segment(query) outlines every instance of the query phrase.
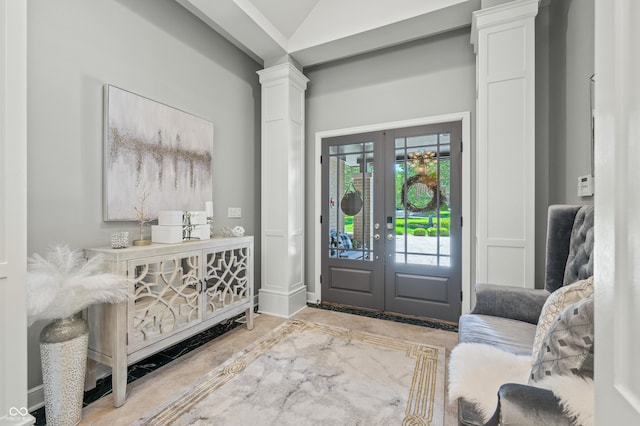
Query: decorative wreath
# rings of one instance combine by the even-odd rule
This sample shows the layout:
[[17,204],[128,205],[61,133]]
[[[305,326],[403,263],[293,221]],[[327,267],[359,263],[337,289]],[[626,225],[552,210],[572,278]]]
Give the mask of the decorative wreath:
[[[409,178],[403,186],[401,193],[401,201],[403,206],[409,211],[418,213],[419,212],[436,211],[442,204],[446,203],[446,198],[442,191],[438,189],[437,178],[434,176],[420,173]],[[430,198],[429,202],[425,205],[417,205],[408,201],[407,198],[408,191],[414,186],[419,184],[425,186]],[[439,196],[436,195],[439,190]]]

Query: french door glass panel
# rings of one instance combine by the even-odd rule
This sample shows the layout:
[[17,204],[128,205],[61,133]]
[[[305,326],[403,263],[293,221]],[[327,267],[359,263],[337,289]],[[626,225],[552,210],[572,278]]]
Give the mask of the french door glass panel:
[[346,145],[332,146],[329,149],[329,213],[328,217],[330,233],[329,257],[370,262],[373,258],[373,237],[372,228],[374,167],[373,162],[373,142],[363,142]]
[[450,212],[449,202],[451,193],[450,174],[450,159],[451,145],[449,132],[406,137],[395,138],[395,194],[396,220],[395,261],[400,264],[414,264],[451,267],[450,222]]

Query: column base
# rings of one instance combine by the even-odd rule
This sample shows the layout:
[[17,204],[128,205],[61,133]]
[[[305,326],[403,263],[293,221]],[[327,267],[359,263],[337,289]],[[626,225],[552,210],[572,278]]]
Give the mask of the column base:
[[307,287],[303,285],[289,292],[282,292],[265,289],[259,289],[259,312],[279,317],[289,318],[306,306]]

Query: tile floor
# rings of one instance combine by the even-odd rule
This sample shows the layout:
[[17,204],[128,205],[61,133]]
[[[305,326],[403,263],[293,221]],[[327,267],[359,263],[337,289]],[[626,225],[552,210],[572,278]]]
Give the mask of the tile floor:
[[[158,405],[170,399],[195,381],[262,336],[285,321],[285,319],[262,314],[255,318],[255,328],[250,332],[243,326],[236,327],[191,351],[132,381],[128,386],[126,403],[121,408],[113,408],[111,394],[92,402],[83,409],[82,425],[129,425]],[[450,351],[458,341],[456,332],[335,311],[310,307],[306,307],[293,317],[411,341],[445,347],[447,351],[447,363]],[[457,425],[457,404],[451,404],[446,400],[444,425]],[[130,368],[130,375],[136,372]],[[136,367],[144,369],[143,365]]]

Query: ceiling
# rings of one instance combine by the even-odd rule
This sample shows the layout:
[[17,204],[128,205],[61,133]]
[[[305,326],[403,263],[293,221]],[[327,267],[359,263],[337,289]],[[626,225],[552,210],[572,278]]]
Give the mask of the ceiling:
[[473,11],[480,9],[480,0],[247,0],[175,0],[254,59],[267,67],[291,59],[304,67],[332,61],[419,39],[470,25]]

